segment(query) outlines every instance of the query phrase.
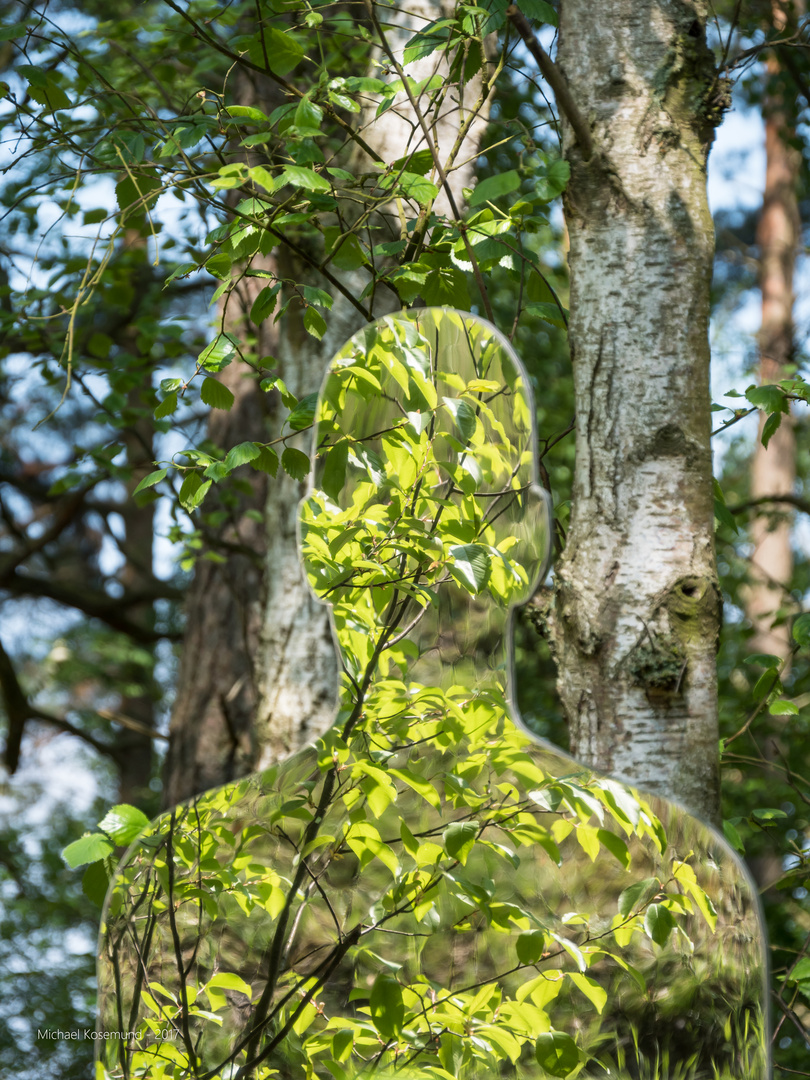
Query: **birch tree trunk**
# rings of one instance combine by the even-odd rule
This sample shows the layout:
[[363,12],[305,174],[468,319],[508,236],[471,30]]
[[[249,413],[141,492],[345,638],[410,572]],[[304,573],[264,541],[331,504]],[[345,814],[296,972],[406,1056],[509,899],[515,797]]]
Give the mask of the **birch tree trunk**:
[[719,112],[713,58],[705,43],[706,3],[675,0],[564,0],[557,60],[591,133],[595,151],[587,162],[568,122],[564,127],[565,155],[572,169],[565,210],[570,239],[571,310],[570,331],[577,408],[576,465],[572,519],[564,556],[558,569],[555,619],[561,696],[570,726],[572,751],[583,762],[714,818],[718,805],[717,698],[715,659],[721,607],[714,558],[710,433],[708,318],[714,239],[706,192],[706,162]]
[[[800,229],[797,193],[800,155],[788,142],[792,132],[783,101],[770,94],[765,101],[766,176],[762,210],[756,236],[760,257],[760,285],[762,296],[762,320],[759,340],[761,384],[774,383],[789,376],[787,369],[793,354],[793,274]],[[762,415],[752,463],[751,500],[775,500],[764,504],[753,519],[751,532],[754,549],[751,557],[750,586],[745,595],[746,613],[755,631],[749,643],[751,652],[773,654],[787,660],[792,649],[787,622],[773,625],[778,610],[783,606],[794,566],[790,539],[792,515],[788,506],[778,504],[780,497],[793,495],[796,471],[796,450],[792,416],[786,415],[765,448],[761,441],[764,419]],[[779,62],[773,57],[768,64],[768,76],[779,75]],[[785,24],[784,13],[775,8],[775,26],[781,30]]]

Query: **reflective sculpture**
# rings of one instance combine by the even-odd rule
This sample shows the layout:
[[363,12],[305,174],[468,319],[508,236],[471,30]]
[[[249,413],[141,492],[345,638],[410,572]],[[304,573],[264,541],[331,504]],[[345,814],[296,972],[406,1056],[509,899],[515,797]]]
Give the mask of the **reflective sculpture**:
[[588,772],[514,723],[508,701],[510,613],[530,596],[550,553],[550,520],[546,496],[535,485],[534,410],[525,374],[506,340],[480,318],[429,309],[385,318],[354,336],[332,362],[315,417],[315,487],[300,507],[300,549],[311,588],[331,609],[343,673],[336,723],[321,740],[267,771],[197,798],[158,819],[126,855],[108,899],[99,960],[101,1059],[109,1077],[349,1079],[387,1074],[446,1079],[646,1076],[717,1079],[767,1076],[763,940],[756,900],[740,863],[716,833],[682,809]]

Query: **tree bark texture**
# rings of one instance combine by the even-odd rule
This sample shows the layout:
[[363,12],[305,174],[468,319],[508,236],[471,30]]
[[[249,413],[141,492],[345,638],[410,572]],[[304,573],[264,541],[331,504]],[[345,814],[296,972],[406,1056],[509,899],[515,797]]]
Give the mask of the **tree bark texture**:
[[581,761],[713,818],[718,809],[718,744],[715,658],[721,609],[714,554],[711,468],[708,321],[714,234],[706,196],[706,161],[719,111],[713,58],[705,43],[706,4],[670,0],[564,0],[557,60],[593,136],[594,152],[587,163],[568,122],[564,126],[564,151],[572,171],[565,202],[571,282],[570,336],[576,395],[576,465],[572,518],[565,552],[558,568],[554,628],[559,667],[559,689],[570,726],[572,751]]
[[[267,509],[268,538],[264,616],[257,665],[260,675],[260,693],[256,716],[257,767],[263,768],[306,745],[329,727],[335,715],[337,696],[337,660],[330,627],[328,609],[316,602],[308,589],[296,546],[297,508],[307,486],[280,475],[271,486]],[[476,153],[487,122],[488,110],[481,110],[460,142],[460,133],[481,90],[480,76],[460,89],[452,84],[436,114],[429,111],[430,93],[425,91],[415,101],[443,167],[457,207],[462,204],[461,189],[472,183]],[[362,325],[362,316],[343,294],[335,294],[326,335],[319,344],[305,332],[300,317],[301,309],[290,306],[278,351],[289,387],[297,396],[318,391],[331,358]],[[376,119],[372,108],[361,113],[360,123],[365,141],[386,163],[426,147],[425,132],[412,103],[403,92],[386,112]],[[405,11],[392,9],[381,29],[396,63],[402,63],[403,48],[414,33],[442,14],[444,7],[433,0],[418,0]],[[445,53],[438,53],[408,66],[408,75],[419,83],[447,71]],[[397,207],[381,206],[375,212],[372,224],[381,228],[382,240],[399,240],[401,220]],[[398,297],[388,289],[379,289],[364,301],[373,319],[400,308]],[[362,296],[369,277],[364,271],[336,274],[352,296]],[[354,172],[372,169],[372,163],[363,151],[355,155]],[[442,189],[435,205],[438,212],[449,213],[451,204],[446,191]],[[301,265],[289,265],[289,276],[301,281],[305,272]],[[291,444],[310,452],[310,436]],[[379,48],[379,60],[389,61],[384,49]]]
[[[261,516],[268,493],[267,476],[244,468],[238,475],[240,488],[222,493],[215,487],[204,504],[205,515],[218,511],[225,518],[217,528],[207,527],[203,536],[204,545],[186,599],[186,626],[175,702],[171,718],[169,748],[164,774],[164,804],[168,806],[250,772],[255,758],[253,724],[259,692],[255,660],[261,631],[266,535]],[[234,361],[218,376],[236,398],[230,411],[212,410],[207,433],[212,442],[226,449],[250,439],[268,439],[273,401],[259,390],[257,381],[245,366]],[[244,277],[230,298],[224,324],[227,332],[244,338],[248,312],[265,279]],[[267,334],[259,329],[256,350],[272,352]],[[214,561],[204,557],[207,549],[217,554]]]
[[[762,318],[759,340],[761,384],[768,384],[789,377],[788,367],[793,356],[793,273],[800,232],[797,192],[800,155],[787,141],[793,135],[784,104],[778,96],[770,95],[765,100],[766,175],[762,209],[756,236],[759,251]],[[773,624],[777,613],[785,604],[793,569],[791,542],[792,511],[777,502],[763,506],[753,519],[751,533],[754,549],[751,557],[750,584],[745,597],[746,613],[755,631],[749,643],[752,652],[776,655],[787,660],[792,649],[788,623]],[[751,477],[751,498],[755,500],[793,494],[796,474],[796,450],[792,416],[787,414],[765,448],[761,441],[764,415],[755,446]],[[779,75],[779,62],[773,57],[767,65],[770,78]]]
[[[310,594],[300,563],[296,543],[297,508],[307,483],[295,481],[281,471],[269,484],[252,477],[253,495],[243,495],[239,511],[232,514],[227,537],[234,545],[224,564],[199,560],[187,604],[187,630],[170,733],[171,738],[164,790],[166,806],[267,765],[311,741],[331,724],[336,708],[338,672],[328,613]],[[304,331],[301,307],[293,302],[276,329],[269,320],[259,330],[258,355],[271,354],[279,360],[278,373],[298,399],[318,391],[330,358],[361,325],[363,317],[344,295],[335,294],[326,334],[320,343]],[[475,159],[489,110],[485,107],[460,143],[457,139],[469,105],[480,94],[480,77],[467,83],[463,95],[451,88],[438,115],[427,117],[431,136],[442,162],[453,156],[449,182],[460,206],[462,188],[472,182]],[[230,414],[212,413],[210,438],[226,449],[247,439],[265,439],[268,422],[275,436],[281,424],[272,422],[273,394],[268,400],[235,362],[221,375],[237,398]],[[386,162],[425,147],[424,131],[404,93],[379,119],[365,112],[358,118],[366,141]],[[419,0],[407,12],[393,11],[383,29],[398,62],[409,37],[444,10],[433,0]],[[240,296],[231,298],[228,332],[244,337],[248,313],[261,279],[243,278]],[[308,281],[323,288],[325,284],[287,251],[273,252],[274,272],[288,281]],[[373,319],[400,307],[396,294],[382,287],[364,301]],[[399,209],[382,206],[375,213],[375,223],[385,222],[392,232],[382,239],[399,240],[401,224]],[[362,294],[369,276],[360,270],[342,274],[330,267],[354,298]],[[443,71],[442,53],[407,68],[416,80]],[[286,444],[310,453],[311,437],[309,433],[292,437]],[[372,168],[369,159],[356,155],[352,166],[358,172]],[[262,508],[265,524],[258,523],[245,511]],[[425,111],[431,95],[424,91],[418,102]],[[446,195],[441,197],[438,210],[447,211]]]

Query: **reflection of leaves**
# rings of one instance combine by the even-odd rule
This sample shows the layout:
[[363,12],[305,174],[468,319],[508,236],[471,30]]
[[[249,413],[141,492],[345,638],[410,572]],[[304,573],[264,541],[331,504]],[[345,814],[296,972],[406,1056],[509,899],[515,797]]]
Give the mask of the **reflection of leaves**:
[[475,411],[469,403],[463,400],[444,397],[443,402],[444,406],[451,414],[464,443],[468,443],[475,431],[477,420]]
[[551,1031],[540,1034],[536,1040],[535,1055],[540,1066],[550,1075],[556,1077],[567,1077],[576,1067],[579,1063],[580,1058],[578,1048],[571,1036],[563,1032]]
[[479,830],[479,823],[475,821],[453,822],[443,833],[443,839],[446,851],[450,857],[456,859],[464,865],[477,837]]
[[666,942],[670,934],[675,927],[675,920],[670,910],[661,904],[651,904],[645,913],[644,926],[646,934],[657,944],[663,946]]
[[491,561],[489,553],[486,548],[475,544],[453,546],[449,551],[454,560],[454,564],[450,572],[457,581],[474,594],[481,592],[489,579],[491,568]]
[[661,884],[658,878],[648,878],[632,884],[619,895],[618,908],[620,915],[626,916],[641,907],[660,891]]
[[327,456],[321,483],[324,491],[332,500],[337,500],[345,481],[349,447],[348,440],[344,439],[329,449]]
[[405,1010],[401,986],[393,976],[387,973],[383,973],[377,977],[372,988],[370,998],[370,1009],[372,1018],[377,1029],[384,1038],[390,1038],[397,1034],[401,1031],[404,1022]]

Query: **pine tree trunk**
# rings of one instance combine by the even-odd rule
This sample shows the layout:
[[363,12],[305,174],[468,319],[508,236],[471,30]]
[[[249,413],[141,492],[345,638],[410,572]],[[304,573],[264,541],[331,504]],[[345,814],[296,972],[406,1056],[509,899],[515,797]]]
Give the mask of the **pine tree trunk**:
[[[253,728],[259,683],[254,663],[261,631],[266,537],[262,516],[269,488],[264,474],[243,469],[242,489],[224,501],[216,487],[206,499],[205,512],[225,511],[225,521],[215,529],[208,527],[205,548],[216,552],[217,561],[199,557],[186,602],[186,625],[175,703],[171,717],[169,750],[165,767],[163,800],[166,806],[250,772],[255,758]],[[267,438],[269,401],[243,366],[233,363],[218,376],[236,398],[230,412],[212,410],[207,436],[225,450],[246,440]],[[244,334],[244,320],[264,279],[244,278],[230,300],[225,330]],[[272,351],[259,334],[259,348],[268,353]]]
[[[756,236],[760,259],[760,284],[762,296],[762,318],[760,336],[760,382],[765,385],[789,377],[787,369],[793,353],[793,274],[800,227],[797,197],[799,153],[787,143],[792,134],[782,101],[770,95],[765,102],[766,176],[762,210]],[[789,507],[778,502],[779,496],[793,495],[796,469],[796,451],[792,417],[786,415],[765,448],[761,441],[763,418],[755,447],[751,478],[751,499],[776,499],[762,506],[752,522],[751,532],[754,548],[751,558],[750,585],[745,597],[746,613],[755,631],[749,643],[752,652],[772,654],[787,659],[790,655],[790,635],[787,623],[773,624],[777,612],[783,605],[794,567],[790,539],[792,516]],[[778,74],[778,60],[770,59],[767,70],[771,77]]]
[[572,520],[557,578],[555,626],[561,696],[570,726],[572,751],[583,762],[714,817],[718,806],[717,699],[715,664],[720,604],[714,557],[710,433],[708,318],[714,239],[706,192],[706,161],[714,130],[716,82],[712,56],[705,43],[705,3],[658,3],[648,0],[565,0],[561,16],[558,61],[596,147],[587,162],[569,124],[565,124],[565,154],[573,170],[564,205],[570,238],[571,309],[570,329],[577,411],[576,465]]

